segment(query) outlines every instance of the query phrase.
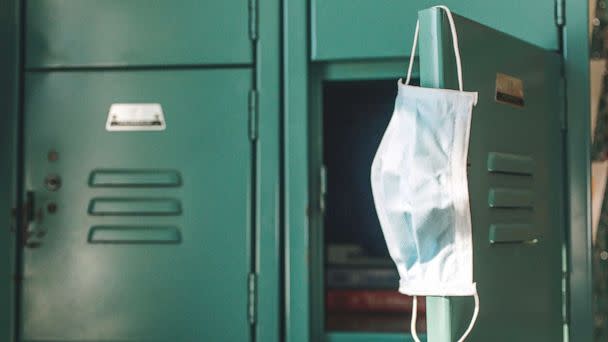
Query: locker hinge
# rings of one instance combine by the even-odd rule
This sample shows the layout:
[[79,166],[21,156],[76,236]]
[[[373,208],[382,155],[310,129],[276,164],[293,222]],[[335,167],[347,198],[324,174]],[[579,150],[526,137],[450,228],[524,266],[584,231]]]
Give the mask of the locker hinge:
[[255,41],[258,37],[258,0],[249,0],[249,29],[250,39]]
[[564,324],[568,324],[569,320],[568,313],[568,296],[567,287],[568,277],[567,272],[563,272],[562,275],[562,323]]
[[257,318],[257,275],[254,273],[249,273],[248,278],[248,315],[249,323],[252,325],[256,324]]
[[253,89],[249,91],[249,109],[248,107],[249,113],[249,136],[251,141],[257,140],[258,134],[258,94],[257,90]]
[[319,208],[322,215],[325,211],[326,209],[326,205],[327,183],[327,170],[325,165],[321,165],[319,172],[319,188],[320,186],[319,193]]
[[567,325],[569,323],[568,302],[568,289],[569,279],[568,262],[567,247],[564,243],[562,246],[562,307],[562,316],[563,324]]
[[555,17],[556,25],[559,27],[563,27],[565,24],[565,0],[555,0]]

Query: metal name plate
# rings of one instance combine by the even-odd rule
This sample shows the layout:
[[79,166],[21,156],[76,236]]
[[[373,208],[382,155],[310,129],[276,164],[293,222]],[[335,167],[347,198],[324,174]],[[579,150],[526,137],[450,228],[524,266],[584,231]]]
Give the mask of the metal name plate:
[[524,89],[522,80],[502,73],[496,73],[496,88],[495,99],[497,102],[504,103],[520,107],[524,107]]
[[112,104],[109,110],[106,125],[106,131],[160,131],[165,130],[166,126],[163,110],[161,104],[151,103],[140,104],[136,103],[128,104]]

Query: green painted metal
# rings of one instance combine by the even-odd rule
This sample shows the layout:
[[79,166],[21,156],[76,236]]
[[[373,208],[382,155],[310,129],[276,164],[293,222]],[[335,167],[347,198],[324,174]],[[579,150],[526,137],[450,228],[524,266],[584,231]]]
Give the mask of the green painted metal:
[[489,190],[488,197],[488,204],[490,208],[521,208],[534,209],[534,196],[531,190],[525,190],[502,188],[493,188]]
[[249,15],[247,1],[233,0],[215,2],[190,0],[180,2],[179,7],[171,0],[150,1],[142,0],[129,1],[113,0],[27,0],[27,28],[26,32],[27,52],[26,64],[27,68],[117,66],[223,64],[243,64],[252,62],[251,43],[249,36]]
[[316,66],[310,66],[309,73],[309,97],[308,134],[308,148],[309,154],[308,158],[309,198],[308,212],[309,224],[309,238],[310,296],[310,309],[311,323],[310,327],[311,341],[322,341],[325,336],[325,252],[326,248],[325,241],[324,219],[325,213],[325,198],[324,189],[327,185],[322,185],[325,170],[323,151],[323,103],[324,99],[323,92],[323,75]]
[[[374,59],[358,61],[345,61],[325,63],[314,63],[322,74],[322,79],[334,81],[347,80],[364,80],[393,79],[405,75],[407,66],[407,61],[403,58],[388,59]],[[417,59],[415,62],[417,67]]]
[[[245,341],[251,338],[247,310],[250,263],[251,153],[248,132],[248,95],[251,85],[251,69],[199,70],[80,72],[28,72],[26,79],[25,130],[25,190],[34,193],[34,220],[30,224],[32,234],[23,253],[23,313],[20,328],[24,341],[126,341],[172,340],[187,341]],[[107,132],[105,126],[108,110],[113,103],[151,103],[162,104],[167,124],[163,132]],[[184,183],[179,187],[113,188],[91,187],[87,184],[92,171],[105,168],[141,170],[177,170]],[[115,227],[111,238],[118,241],[98,244],[88,240],[98,226]],[[96,198],[124,200],[104,204],[106,210],[88,215],[87,210]],[[61,187],[54,191],[47,190],[44,180],[49,173],[61,176]],[[146,231],[138,242],[133,240],[132,231],[124,233],[125,225]],[[174,230],[154,231],[159,225],[178,227],[181,238],[175,242]],[[150,206],[132,198],[158,202]],[[58,152],[58,158],[49,158],[49,151]]]
[[566,139],[568,203],[568,243],[569,261],[568,265],[569,317],[569,341],[593,341],[593,294],[591,212],[590,147],[591,136],[590,127],[590,95],[589,12],[589,1],[565,0],[566,21],[563,34],[564,40],[563,52],[565,60],[565,68],[567,108],[566,114],[567,130]]
[[[119,2],[37,0],[27,2],[33,12],[29,13],[28,66],[32,68],[69,67],[182,65],[193,64],[249,64],[255,60],[257,85],[260,90],[260,123],[257,147],[258,180],[256,233],[258,237],[257,258],[259,314],[256,332],[259,341],[273,341],[278,333],[277,287],[278,240],[280,214],[277,210],[281,190],[277,154],[280,129],[285,131],[283,155],[285,235],[285,336],[288,341],[310,341],[309,292],[309,256],[307,152],[308,78],[308,55],[316,60],[365,59],[361,61],[319,64],[326,79],[369,79],[402,76],[400,59],[385,59],[408,54],[413,22],[408,21],[409,14],[431,3],[389,3],[391,8],[416,6],[410,11],[385,11],[386,6],[373,1],[313,1],[309,12],[308,1],[259,1],[260,24],[257,55],[253,56],[248,38],[248,20],[241,20],[246,10],[239,6],[239,16],[212,15],[209,21],[201,20],[201,12],[193,11],[184,15],[168,16],[152,8]],[[568,84],[568,166],[570,240],[570,339],[574,341],[591,341],[591,290],[589,214],[588,119],[589,99],[587,28],[588,20],[587,3],[566,0],[567,26],[564,43]],[[0,75],[0,106],[3,123],[0,127],[0,154],[7,163],[0,163],[0,220],[0,250],[6,256],[0,259],[0,277],[12,280],[14,251],[9,209],[16,205],[16,129],[19,67],[19,49],[18,24],[20,0],[0,0]],[[553,30],[553,1],[520,4],[478,1],[449,4],[458,11],[457,6],[467,6],[467,16],[541,46],[554,50],[558,45],[558,35]],[[13,281],[0,282],[0,340],[13,341]],[[134,32],[124,17],[101,22],[99,13],[90,9],[97,6],[107,10],[123,8],[108,15],[118,16],[128,7],[136,6],[138,12],[149,13]],[[207,39],[206,32],[217,32],[218,21],[223,34],[239,33],[236,39]],[[376,337],[376,335],[330,333],[328,338],[345,340]],[[134,34],[144,32],[143,46],[123,34],[128,31]],[[278,94],[280,86],[278,68],[282,68],[285,96],[282,103]],[[361,39],[379,31],[376,27],[384,27],[381,38]],[[156,1],[155,6],[171,6],[171,13],[176,13],[173,3]],[[307,13],[312,13],[312,34],[309,40]],[[116,43],[113,49],[99,51],[95,46]],[[156,46],[159,38],[169,34],[172,39]],[[194,3],[179,7],[178,11],[204,5]],[[184,32],[188,44],[173,39]],[[279,110],[284,110],[283,126],[277,119]],[[394,27],[398,33],[388,36],[386,27]],[[44,23],[51,24],[50,31],[39,29]],[[397,16],[399,24],[387,22],[393,16]],[[174,51],[165,50],[167,45],[179,47]],[[48,9],[55,15],[42,18]],[[279,15],[283,15],[283,26],[279,28]],[[283,29],[283,41],[279,42],[279,30]],[[309,54],[307,47],[311,40],[313,53]],[[344,10],[354,8],[349,16],[344,15]],[[196,20],[182,22],[183,17],[192,17]],[[362,28],[370,33],[356,34]],[[322,16],[331,20],[320,23]],[[544,9],[536,13],[531,7]],[[285,63],[281,65],[281,52]],[[148,29],[159,26],[163,29]]]
[[256,85],[259,95],[259,117],[258,138],[256,144],[257,192],[256,202],[257,218],[256,224],[257,252],[256,271],[258,275],[256,341],[283,341],[281,323],[283,318],[282,297],[281,261],[283,254],[280,248],[282,235],[280,218],[280,195],[282,188],[280,170],[280,116],[281,110],[281,49],[280,32],[281,0],[260,0],[258,4],[258,18],[259,24],[257,44],[256,69]]
[[0,96],[0,157],[2,161],[0,165],[0,341],[13,341],[15,337],[15,329],[14,331],[16,305],[15,270],[16,245],[15,240],[15,220],[11,214],[12,208],[16,208],[17,198],[17,154],[19,95],[20,42],[19,37],[19,18],[20,3],[12,0],[0,0],[0,52]]
[[308,9],[306,0],[283,1],[283,39],[282,43],[283,55],[283,124],[281,128],[284,132],[283,141],[284,204],[285,255],[285,339],[290,342],[312,342],[310,327],[311,319],[319,319],[310,317],[310,251],[309,218],[307,212],[310,204],[308,158],[308,112],[309,108],[308,73],[308,22],[306,14]]
[[418,10],[437,4],[446,5],[456,12],[465,14],[469,18],[544,48],[552,50],[558,50],[558,31],[554,20],[555,0],[541,0],[533,1],[519,0],[515,1],[487,0],[404,1],[384,0],[311,0],[311,59],[317,60],[361,59],[372,58],[407,56],[412,42],[412,32],[415,25],[415,14]]
[[539,236],[533,226],[529,224],[491,224],[489,231],[489,239],[490,243],[537,243],[539,239]]
[[489,172],[524,175],[533,175],[533,169],[534,163],[532,159],[528,157],[524,157],[516,155],[501,153],[492,153],[488,155],[487,169]]
[[[563,339],[562,295],[562,269],[561,254],[565,227],[562,214],[563,202],[563,146],[560,114],[565,103],[560,98],[561,56],[542,49],[459,16],[455,16],[463,65],[464,90],[478,91],[479,95],[478,103],[473,112],[469,153],[469,183],[473,228],[474,258],[474,274],[481,300],[481,309],[477,324],[469,339],[473,341],[520,341],[532,339],[536,341],[559,341]],[[449,27],[444,13],[437,8],[420,11],[420,69],[422,86],[448,88],[455,88],[456,71]],[[427,308],[427,320],[431,322],[441,317],[446,321],[433,323],[437,333],[429,327],[429,342],[453,341],[460,336],[470,321],[472,310],[472,298],[454,298],[448,299],[430,299]],[[514,243],[502,245],[490,245],[488,238],[490,226],[497,223],[527,223],[532,225],[539,236],[538,244]],[[531,158],[534,162],[534,177],[491,173],[487,169],[488,156],[493,152],[513,154]],[[495,81],[497,73],[504,73],[522,79],[524,86],[525,106],[521,108],[495,102]],[[509,189],[501,209],[492,208],[488,203],[488,195],[502,188]],[[533,200],[510,195],[525,191],[533,194]],[[521,208],[521,204],[532,205],[533,209]],[[494,196],[495,202],[500,202],[499,196]]]
[[446,297],[426,297],[427,313],[427,340],[431,342],[446,342],[455,340],[452,333],[453,329],[452,315],[452,303],[450,299]]

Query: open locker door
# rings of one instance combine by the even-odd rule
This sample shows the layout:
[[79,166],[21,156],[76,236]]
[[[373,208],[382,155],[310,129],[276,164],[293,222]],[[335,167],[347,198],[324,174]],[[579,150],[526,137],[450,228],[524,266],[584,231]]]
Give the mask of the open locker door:
[[[454,15],[459,40],[465,91],[477,91],[480,97],[473,113],[469,150],[468,171],[473,230],[474,279],[477,283],[481,305],[479,317],[468,341],[561,341],[563,336],[562,251],[564,230],[563,133],[561,115],[564,109],[564,98],[560,96],[563,83],[560,74],[560,56],[556,53],[542,49],[459,16]],[[434,8],[419,12],[420,28],[420,74],[422,86],[457,89],[457,75],[450,30],[445,12]],[[428,298],[428,342],[455,341],[467,327],[473,311],[473,298]]]

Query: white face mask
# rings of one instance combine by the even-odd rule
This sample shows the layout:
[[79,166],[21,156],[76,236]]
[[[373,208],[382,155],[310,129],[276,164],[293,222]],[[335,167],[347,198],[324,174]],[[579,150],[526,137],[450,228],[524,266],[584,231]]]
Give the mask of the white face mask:
[[[419,27],[417,23],[406,83],[398,82],[398,92],[393,115],[377,151],[371,168],[371,183],[376,209],[390,255],[396,264],[401,278],[399,288],[400,293],[414,296],[414,305],[418,296],[475,296],[475,311],[469,327],[459,341],[463,341],[470,332],[476,320],[479,308],[479,301],[473,276],[472,241],[471,220],[467,176],[467,158],[472,109],[477,101],[477,92],[463,92],[461,64],[456,31],[450,10],[443,6],[438,6],[447,12],[452,34],[458,74],[459,91],[408,86],[417,42]],[[415,332],[416,308],[415,304],[412,316],[412,333],[416,341],[420,341]]]

